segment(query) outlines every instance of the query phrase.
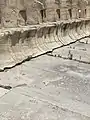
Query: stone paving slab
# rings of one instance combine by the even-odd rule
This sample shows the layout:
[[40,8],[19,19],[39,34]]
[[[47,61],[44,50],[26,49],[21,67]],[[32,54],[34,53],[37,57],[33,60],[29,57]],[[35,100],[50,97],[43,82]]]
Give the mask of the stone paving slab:
[[[0,119],[3,120],[61,120],[59,119],[66,120],[90,120],[90,118],[87,116],[83,115],[79,113],[74,112],[62,107],[61,106],[60,102],[58,102],[54,100],[50,99],[48,101],[48,97],[45,97],[45,94],[43,100],[42,98],[43,96],[41,94],[37,94],[36,92],[36,94],[27,87],[28,88],[16,88],[11,91],[5,96],[0,99]],[[27,94],[24,94],[25,92]],[[67,102],[67,97],[66,100]],[[23,92],[24,90],[24,93]],[[66,106],[66,103],[65,104]]]
[[[0,84],[5,85],[3,86],[8,85],[12,87],[11,91],[10,89],[9,91],[1,88],[0,109],[0,120],[90,120],[90,65],[75,61],[71,60],[65,60],[61,58],[45,55],[44,55],[27,62],[26,62],[21,65],[16,67],[9,70],[5,70],[4,72],[0,72]],[[6,90],[3,92],[1,91]]]
[[0,97],[1,97],[8,93],[10,91],[2,88],[0,88],[0,89]]

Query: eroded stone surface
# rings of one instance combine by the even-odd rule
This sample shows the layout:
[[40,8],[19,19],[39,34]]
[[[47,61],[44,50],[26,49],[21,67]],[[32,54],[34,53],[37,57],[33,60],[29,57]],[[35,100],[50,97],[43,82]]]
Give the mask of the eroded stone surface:
[[24,26],[29,24],[30,25],[35,24],[39,24],[45,22],[53,22],[61,20],[75,19],[82,18],[89,18],[90,16],[90,5],[89,0],[86,1],[82,0],[61,0],[63,1],[57,0],[8,0],[4,1],[2,0],[0,1],[1,13],[1,23],[2,27],[11,27]]
[[[89,1],[77,0],[61,0],[63,1],[57,0],[0,0],[0,27],[3,29],[0,29],[0,119],[3,120],[61,120],[90,120],[90,58],[90,18],[90,5]],[[36,58],[35,57],[43,54],[49,52],[49,54],[41,56]],[[33,57],[36,59],[29,61]]]
[[8,119],[8,118],[17,120],[19,119],[28,120],[31,118],[32,120],[37,119],[43,120],[47,119],[56,120],[62,119],[63,120],[67,119],[68,120],[72,119],[79,120],[89,120],[90,118],[90,74],[89,76],[90,70],[90,65],[74,61],[69,60],[65,60],[60,58],[44,55],[44,56],[39,57],[28,62],[26,62],[21,65],[9,70],[5,71],[4,73],[0,73],[1,82],[0,84],[9,85],[13,87],[13,89],[6,95],[0,99],[0,114],[1,119]]

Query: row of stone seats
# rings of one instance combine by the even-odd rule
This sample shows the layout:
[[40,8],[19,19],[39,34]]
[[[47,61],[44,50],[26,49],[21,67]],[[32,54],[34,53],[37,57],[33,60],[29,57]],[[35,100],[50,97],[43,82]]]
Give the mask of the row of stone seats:
[[11,67],[25,60],[26,59],[38,56],[39,55],[43,54],[47,52],[49,52],[56,48],[67,45],[68,44],[72,43],[83,38],[87,38],[89,41],[90,31],[90,21],[88,20],[77,20],[75,21],[60,22],[50,23],[52,24],[37,25],[33,27],[29,26],[20,28],[13,28],[5,29],[1,31],[0,40],[0,69],[5,69],[3,68]]

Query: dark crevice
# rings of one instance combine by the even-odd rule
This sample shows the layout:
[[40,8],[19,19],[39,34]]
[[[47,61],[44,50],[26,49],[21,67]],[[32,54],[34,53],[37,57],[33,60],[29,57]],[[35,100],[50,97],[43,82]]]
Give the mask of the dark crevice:
[[27,17],[26,10],[20,10],[19,13],[25,22],[26,25]]
[[90,34],[89,36],[86,36],[79,39],[66,45],[63,45],[59,47],[53,49],[52,52],[47,54],[47,55],[55,57],[57,57],[61,58],[75,61],[86,64],[90,64],[90,62],[83,61],[81,60],[73,59],[73,55],[71,53],[70,55],[67,59],[67,57],[63,57],[59,55],[54,54],[56,55],[54,55],[52,54],[54,50],[67,46],[68,46],[77,42],[85,38],[89,38],[88,37],[90,38]]
[[52,52],[53,51],[49,51],[44,53],[33,57],[34,56],[28,56],[27,58],[20,62],[10,67],[5,67],[2,69],[0,69],[0,72],[4,72],[11,69],[24,63],[33,59],[41,56]]
[[59,20],[60,18],[60,9],[58,9],[56,10]]
[[24,87],[28,85],[24,83],[25,84],[20,84],[13,87],[14,88]]
[[18,63],[13,66],[9,67],[5,67],[2,69],[0,69],[0,72],[5,72],[5,71],[13,68],[20,65],[25,62],[30,60],[32,57],[26,57],[28,58]]
[[0,88],[7,89],[7,90],[11,90],[12,88],[13,87],[9,86],[0,85]]
[[25,84],[20,84],[13,87],[9,85],[1,85],[0,83],[0,88],[1,88],[5,89],[10,90],[14,88],[23,87],[28,85],[24,83]]
[[76,41],[71,42],[65,45],[63,45],[59,47],[52,49],[52,52],[51,53],[55,50],[59,48],[61,48],[67,46],[68,46],[77,42],[81,40],[86,38],[90,38],[90,35],[89,35],[87,36],[86,36],[76,40]]
[[68,9],[69,14],[70,18],[71,20],[72,18],[72,9]]
[[41,18],[42,18],[42,22],[44,22],[44,18],[46,18],[46,9],[42,9],[44,10],[40,10]]

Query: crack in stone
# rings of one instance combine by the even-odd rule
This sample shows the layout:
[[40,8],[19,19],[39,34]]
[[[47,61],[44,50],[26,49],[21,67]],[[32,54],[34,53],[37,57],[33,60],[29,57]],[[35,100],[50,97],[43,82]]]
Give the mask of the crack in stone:
[[7,89],[7,90],[11,90],[12,88],[13,87],[9,86],[0,85],[0,88]]
[[29,61],[33,58],[29,56],[30,57],[28,57],[24,60],[18,63],[13,66],[9,67],[5,67],[2,69],[0,69],[0,72],[4,72],[17,66],[18,66],[27,61]]
[[[11,69],[24,63],[31,60],[32,59],[39,57],[46,54],[50,55],[53,51],[59,48],[61,48],[67,46],[68,46],[77,42],[85,38],[89,38],[88,37],[90,38],[90,35],[86,36],[76,40],[76,41],[68,43],[70,44],[63,45],[59,47],[57,47],[53,49],[50,51],[48,51],[44,53],[33,57],[34,56],[28,56],[27,58],[20,62],[10,67],[5,67],[2,69],[0,69],[0,72],[4,72]],[[90,64],[90,63],[82,61],[72,59],[75,61],[81,62],[84,63]],[[61,58],[66,59],[67,59],[69,58],[65,58],[61,57]],[[52,56],[52,55],[51,54],[51,56]]]
[[17,66],[22,65],[24,63],[33,59],[41,56],[52,52],[53,51],[50,51],[46,52],[42,54],[32,57],[33,56],[28,56],[27,58],[20,62],[10,67],[5,67],[2,69],[0,69],[0,72],[4,72],[16,67]]
[[90,35],[86,36],[76,40],[76,41],[71,42],[65,45],[59,46],[61,47],[57,47],[53,49],[52,49],[51,53],[55,50],[59,48],[60,48],[71,45],[81,40],[86,38],[90,38]]
[[20,84],[13,87],[13,88],[22,87],[27,86],[27,84],[23,83],[25,84]]
[[14,88],[27,86],[27,84],[23,83],[25,84],[20,84],[13,87],[8,85],[1,85],[0,83],[0,88],[1,88],[5,89],[10,90]]

